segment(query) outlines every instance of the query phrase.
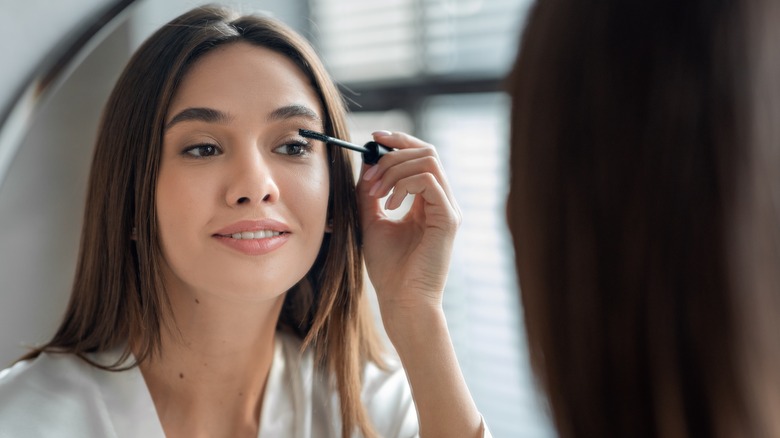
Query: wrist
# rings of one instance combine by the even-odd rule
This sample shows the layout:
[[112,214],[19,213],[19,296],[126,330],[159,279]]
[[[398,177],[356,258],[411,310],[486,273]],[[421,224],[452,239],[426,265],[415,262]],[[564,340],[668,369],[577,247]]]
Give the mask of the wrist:
[[440,306],[433,306],[424,308],[419,307],[409,311],[386,318],[383,315],[383,325],[389,338],[399,355],[403,355],[404,351],[417,349],[420,345],[429,345],[433,339],[437,339],[443,336],[449,337],[445,314]]

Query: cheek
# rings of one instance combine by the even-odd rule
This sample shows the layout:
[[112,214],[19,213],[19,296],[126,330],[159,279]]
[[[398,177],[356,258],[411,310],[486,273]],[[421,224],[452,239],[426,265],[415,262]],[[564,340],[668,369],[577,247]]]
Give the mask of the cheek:
[[196,178],[192,172],[184,172],[174,167],[169,168],[161,167],[156,190],[156,200],[157,220],[161,235],[161,240],[164,245],[172,235],[179,233],[192,232],[192,226],[203,219],[204,208],[208,205],[207,200],[214,194],[208,193],[208,187],[213,186],[210,182],[204,179],[203,175]]
[[[182,183],[181,176],[176,175],[175,171],[166,169],[161,167],[156,190],[156,206],[159,225],[164,230],[167,224],[177,222],[177,212],[186,211],[189,196],[186,192],[182,192],[182,189],[186,189],[187,185]],[[182,196],[176,196],[177,193]]]
[[178,240],[173,235],[177,229],[174,225],[181,219],[177,213],[182,212],[187,210],[186,196],[175,196],[181,186],[178,179],[174,176],[170,170],[165,170],[161,165],[161,170],[158,179],[155,202],[157,215],[157,224],[159,228],[159,238],[163,253],[163,257],[170,263],[171,251],[170,242]]
[[302,172],[291,175],[291,179],[287,185],[292,190],[288,190],[286,195],[287,201],[295,205],[298,209],[302,209],[306,211],[308,216],[320,218],[324,224],[327,209],[329,190],[329,174],[326,166],[323,162],[322,166]]

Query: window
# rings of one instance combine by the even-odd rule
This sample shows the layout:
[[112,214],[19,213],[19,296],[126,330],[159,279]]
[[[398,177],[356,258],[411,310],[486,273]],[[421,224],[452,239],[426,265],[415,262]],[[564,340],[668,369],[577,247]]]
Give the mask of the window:
[[384,80],[395,81],[401,79],[425,76],[455,75],[460,77],[501,76],[506,72],[514,56],[517,30],[530,0],[376,0],[369,2],[358,0],[315,0],[310,2],[314,28],[312,32],[330,70],[338,80],[349,83]]
[[407,131],[436,145],[465,218],[456,241],[444,304],[453,341],[470,390],[495,436],[546,437],[555,436],[532,379],[522,324],[509,235],[504,222],[508,153],[508,98],[501,90],[501,83],[514,58],[519,29],[529,0],[382,0],[367,2],[356,0],[310,0],[312,20],[311,36],[350,104],[353,141],[360,144],[368,140],[371,130],[383,129]]

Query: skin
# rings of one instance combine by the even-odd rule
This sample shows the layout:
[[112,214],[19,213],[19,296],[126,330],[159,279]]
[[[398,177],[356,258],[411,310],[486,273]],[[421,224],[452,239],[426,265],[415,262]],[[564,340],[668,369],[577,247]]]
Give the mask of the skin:
[[[326,229],[328,174],[325,145],[311,141],[309,154],[296,155],[299,128],[322,131],[322,112],[316,95],[303,74],[285,56],[244,43],[232,43],[203,56],[184,79],[168,115],[157,192],[156,204],[165,264],[165,283],[179,332],[162,331],[163,357],[140,366],[167,437],[257,436],[264,388],[273,356],[274,333],[285,291],[305,275],[314,261]],[[406,370],[418,412],[421,437],[481,436],[480,418],[459,369],[441,305],[454,236],[461,216],[433,146],[401,133],[376,132],[374,139],[398,150],[384,157],[376,167],[364,168],[358,188],[367,269],[378,296],[384,326]],[[214,234],[237,221],[270,218],[284,223],[289,231],[285,244],[263,255],[246,255],[222,243]],[[416,195],[411,211],[398,221],[386,217],[379,200],[392,191],[385,207],[395,210],[409,193]],[[183,120],[177,115],[189,108],[212,108],[230,116],[222,120]],[[287,117],[268,118],[280,108],[288,108]]]
[[[163,358],[141,367],[167,437],[256,436],[263,391],[272,358],[274,332],[285,291],[302,278],[313,264],[325,233],[329,181],[326,152],[322,144],[312,144],[312,150],[302,155],[289,154],[301,150],[294,142],[304,140],[296,133],[299,128],[322,130],[320,104],[304,75],[284,56],[242,42],[218,48],[200,59],[184,79],[168,113],[156,198],[160,235],[165,261],[165,285],[181,335],[163,331]],[[222,243],[214,234],[237,221],[270,219],[286,224],[290,232],[287,243],[265,255],[246,255]],[[183,120],[173,124],[169,123],[187,108],[211,108],[229,116],[224,120]],[[314,117],[300,115],[269,120],[274,111],[293,105],[307,107]]]

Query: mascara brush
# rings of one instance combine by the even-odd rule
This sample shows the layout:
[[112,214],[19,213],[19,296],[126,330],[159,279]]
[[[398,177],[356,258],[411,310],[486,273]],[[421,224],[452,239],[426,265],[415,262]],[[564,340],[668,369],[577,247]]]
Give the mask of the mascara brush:
[[304,129],[299,129],[299,134],[304,137],[319,140],[327,144],[331,144],[362,153],[362,157],[364,164],[373,165],[377,163],[381,157],[388,153],[393,151],[394,149],[388,147],[380,144],[374,141],[369,141],[363,146],[344,141],[321,133]]

